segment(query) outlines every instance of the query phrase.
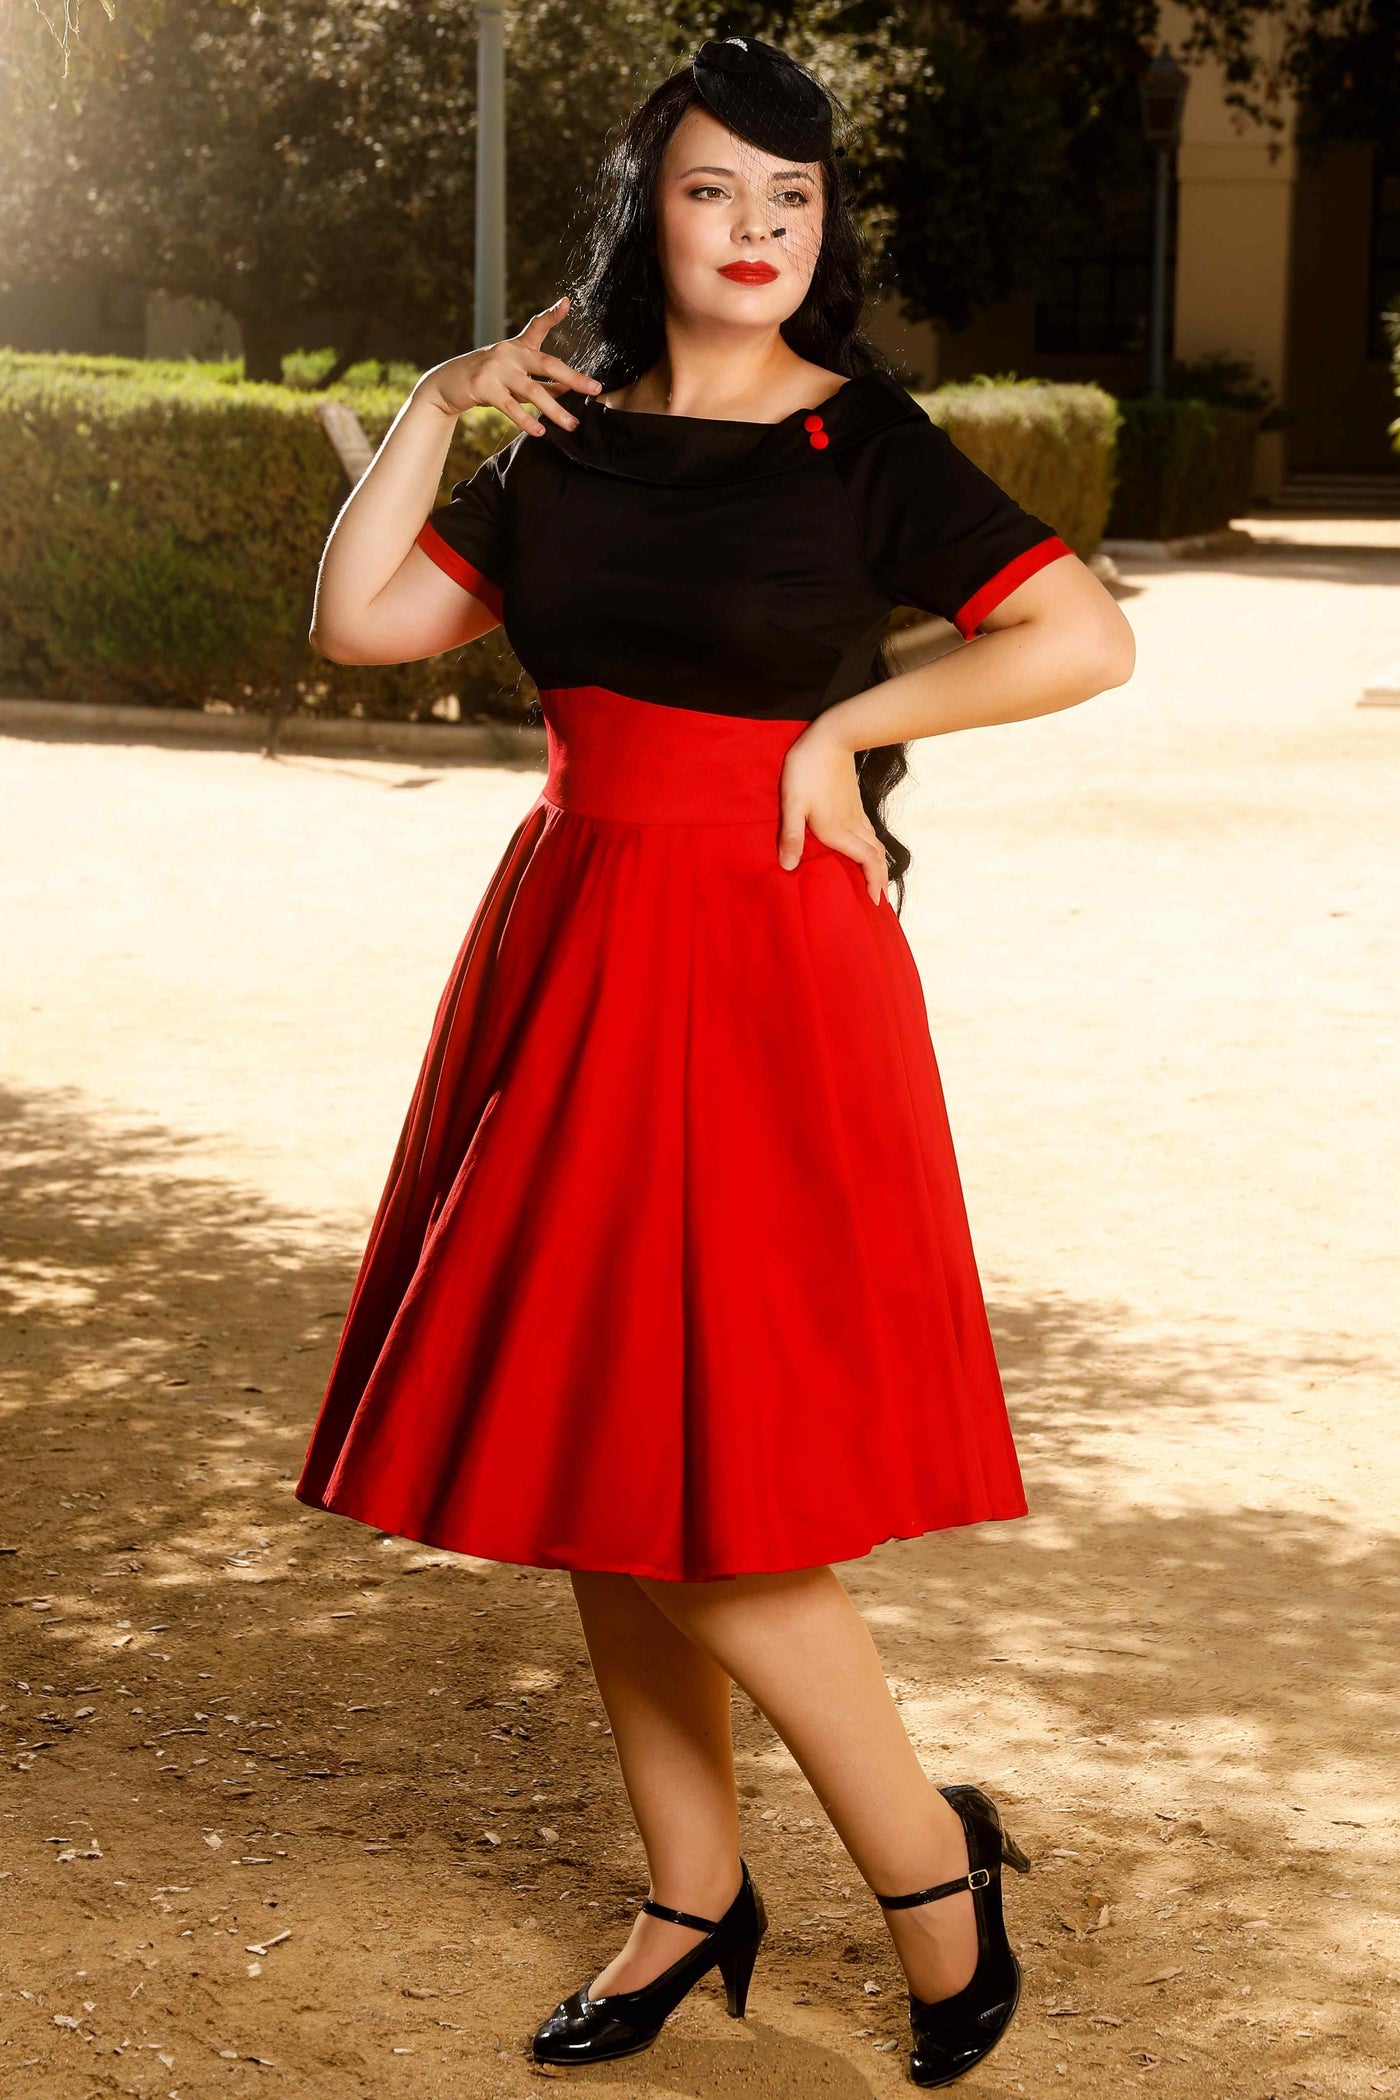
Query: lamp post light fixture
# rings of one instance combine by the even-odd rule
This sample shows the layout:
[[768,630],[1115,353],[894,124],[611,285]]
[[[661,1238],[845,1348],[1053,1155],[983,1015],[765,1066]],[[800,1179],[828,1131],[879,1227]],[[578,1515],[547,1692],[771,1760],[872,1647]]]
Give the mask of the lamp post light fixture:
[[503,0],[477,0],[478,55],[476,129],[477,134],[474,268],[474,348],[501,340],[505,332],[506,274],[506,176],[504,14]]
[[1164,45],[1139,80],[1144,138],[1156,155],[1156,174],[1149,335],[1149,393],[1159,397],[1164,389],[1166,358],[1166,268],[1168,213],[1172,162],[1179,143],[1189,75]]

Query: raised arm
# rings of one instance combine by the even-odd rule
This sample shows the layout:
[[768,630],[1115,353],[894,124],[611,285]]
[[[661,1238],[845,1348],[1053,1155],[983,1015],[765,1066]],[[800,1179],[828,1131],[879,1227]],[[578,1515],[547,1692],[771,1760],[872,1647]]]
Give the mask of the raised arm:
[[519,335],[448,360],[422,374],[335,522],[321,560],[311,635],[312,645],[328,660],[343,663],[396,663],[418,660],[463,645],[500,624],[497,607],[471,590],[465,565],[445,566],[425,553],[417,540],[434,506],[458,416],[475,406],[496,406],[530,436],[543,436],[545,427],[531,406],[567,428],[576,420],[553,399],[553,389],[597,392],[597,382],[543,349],[543,337],[566,317],[567,295],[532,319]]

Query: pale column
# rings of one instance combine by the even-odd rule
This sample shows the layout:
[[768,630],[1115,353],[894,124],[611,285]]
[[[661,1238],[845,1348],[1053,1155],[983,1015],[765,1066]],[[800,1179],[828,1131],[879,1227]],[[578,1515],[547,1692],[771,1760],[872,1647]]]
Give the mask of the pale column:
[[504,0],[477,0],[476,13],[478,34],[476,196],[474,268],[474,347],[501,340],[505,333],[507,285],[505,61],[504,57]]
[[[1178,159],[1179,186],[1174,349],[1177,358],[1189,361],[1215,353],[1249,360],[1282,401],[1285,391],[1291,234],[1295,160],[1290,107],[1282,134],[1269,133],[1226,107],[1222,71],[1213,65],[1192,68]],[[1283,477],[1282,433],[1261,434],[1256,454],[1256,492],[1261,495],[1276,494]],[[1162,34],[1179,51],[1188,26],[1183,9],[1169,0],[1162,10]]]

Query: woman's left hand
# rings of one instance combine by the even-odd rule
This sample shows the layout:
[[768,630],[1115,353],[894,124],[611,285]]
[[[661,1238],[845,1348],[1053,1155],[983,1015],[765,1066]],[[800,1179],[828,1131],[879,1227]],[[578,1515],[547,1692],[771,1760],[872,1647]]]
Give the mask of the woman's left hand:
[[787,747],[780,776],[780,822],[778,858],[783,869],[796,868],[804,849],[804,831],[809,828],[820,843],[850,856],[863,867],[871,900],[877,904],[887,895],[888,860],[861,800],[854,753],[824,729],[819,716]]

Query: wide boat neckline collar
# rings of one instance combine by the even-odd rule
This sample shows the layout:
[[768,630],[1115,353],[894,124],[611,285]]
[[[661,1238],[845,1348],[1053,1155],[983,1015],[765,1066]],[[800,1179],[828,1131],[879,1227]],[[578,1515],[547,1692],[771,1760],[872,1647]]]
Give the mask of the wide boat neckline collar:
[[587,397],[591,404],[606,415],[637,415],[660,421],[688,424],[716,424],[723,428],[758,429],[776,429],[796,416],[804,417],[810,414],[825,416],[825,412],[848,387],[859,382],[859,375],[850,377],[821,403],[807,405],[776,421],[763,421],[685,416],[666,411],[659,412],[619,408],[594,396]]
[[[714,485],[810,467],[825,455],[896,421],[923,418],[925,413],[898,382],[879,371],[853,376],[823,402],[797,409],[775,423],[760,423],[614,408],[574,389],[555,397],[579,420],[571,431],[544,417],[545,436],[557,449],[582,466],[635,480],[674,485]],[[825,445],[811,443],[814,436],[827,438]]]

